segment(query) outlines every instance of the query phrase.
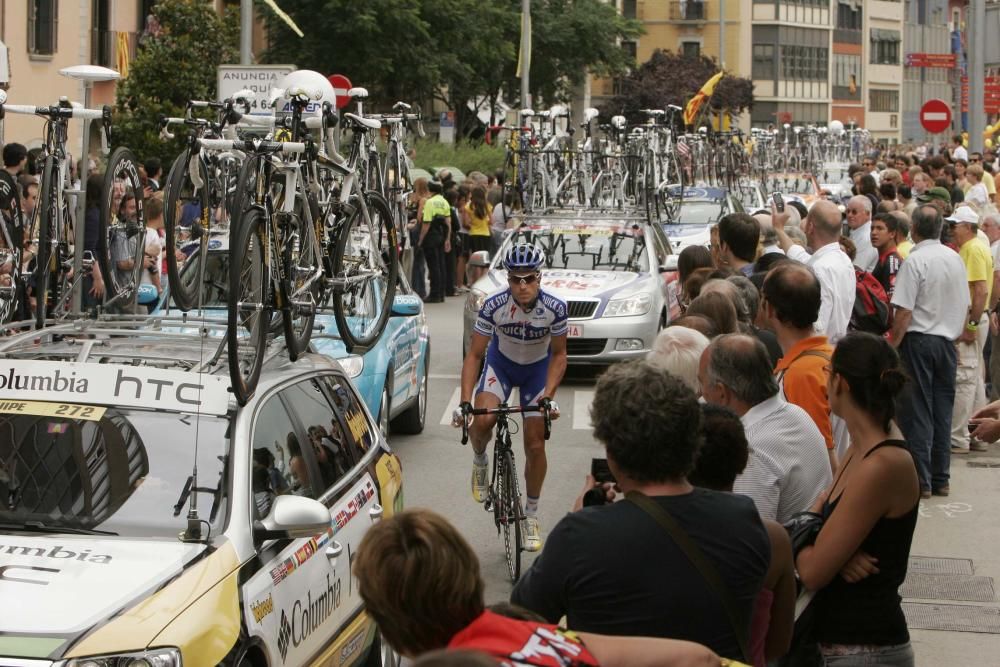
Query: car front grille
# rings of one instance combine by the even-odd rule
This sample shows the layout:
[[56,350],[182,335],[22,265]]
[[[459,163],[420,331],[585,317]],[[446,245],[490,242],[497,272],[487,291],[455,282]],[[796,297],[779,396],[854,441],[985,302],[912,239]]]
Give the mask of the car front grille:
[[590,356],[597,355],[603,352],[607,342],[607,338],[569,338],[567,341],[567,355],[572,356]]
[[598,301],[570,301],[567,303],[568,309],[568,319],[582,319],[592,317],[596,310],[598,305]]

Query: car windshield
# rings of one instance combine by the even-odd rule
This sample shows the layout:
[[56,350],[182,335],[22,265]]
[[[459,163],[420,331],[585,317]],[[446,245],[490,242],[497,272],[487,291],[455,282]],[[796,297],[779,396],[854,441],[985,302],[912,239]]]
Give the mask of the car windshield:
[[713,201],[688,201],[680,204],[680,210],[672,216],[673,224],[703,226],[717,222],[723,213],[723,207],[721,202]]
[[[533,243],[544,250],[546,255],[545,267],[566,269],[647,272],[649,267],[644,231],[641,225],[624,223],[620,224],[590,224],[573,221],[572,222],[527,226],[521,228],[511,236],[507,244],[522,243]],[[504,257],[505,248],[500,251],[499,256]]]
[[[2,529],[53,532],[92,532],[134,537],[176,537],[186,529],[189,505],[195,496],[204,533],[221,534],[228,510],[228,461],[230,450],[228,419],[221,417],[86,405],[9,401],[0,405],[0,514]],[[197,481],[192,480],[197,442]]]

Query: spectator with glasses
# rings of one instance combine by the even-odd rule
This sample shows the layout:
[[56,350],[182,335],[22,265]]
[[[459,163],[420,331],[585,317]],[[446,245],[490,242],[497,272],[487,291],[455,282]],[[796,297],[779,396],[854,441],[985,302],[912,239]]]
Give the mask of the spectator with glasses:
[[[453,425],[457,427],[470,418],[473,396],[476,408],[495,408],[507,401],[514,387],[518,387],[521,407],[540,406],[548,409],[552,419],[558,418],[558,407],[553,398],[567,366],[566,345],[568,312],[566,302],[541,289],[541,267],[545,257],[541,248],[523,242],[509,247],[503,261],[509,286],[487,297],[479,312],[461,374],[461,401],[453,416]],[[546,472],[544,425],[541,412],[524,414],[525,475],[526,479],[525,528],[526,551],[539,551],[542,544],[541,531],[537,516],[539,499]],[[472,476],[472,496],[478,503],[486,499],[489,475],[486,451],[497,418],[493,415],[479,415],[471,423],[470,434],[474,452]]]

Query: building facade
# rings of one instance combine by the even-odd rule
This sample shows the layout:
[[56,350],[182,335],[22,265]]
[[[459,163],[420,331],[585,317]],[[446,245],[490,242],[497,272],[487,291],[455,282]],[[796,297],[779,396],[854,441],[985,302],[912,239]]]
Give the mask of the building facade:
[[[927,134],[920,125],[919,110],[928,99],[940,99],[946,101],[954,108],[958,72],[954,70],[939,68],[904,66],[903,100],[902,107],[902,141],[906,143],[922,142],[935,140],[939,141],[944,137]],[[951,29],[952,15],[949,11],[948,0],[907,0],[904,4],[904,41],[907,53],[949,54],[953,52]],[[953,117],[953,128],[960,126],[960,119],[956,113]],[[954,17],[960,20],[960,12]]]

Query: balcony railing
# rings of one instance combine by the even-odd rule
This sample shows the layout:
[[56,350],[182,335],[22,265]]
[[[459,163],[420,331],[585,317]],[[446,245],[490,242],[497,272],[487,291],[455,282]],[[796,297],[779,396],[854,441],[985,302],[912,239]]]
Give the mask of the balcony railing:
[[670,4],[670,20],[677,21],[704,22],[707,18],[707,3],[702,0],[672,0]]

